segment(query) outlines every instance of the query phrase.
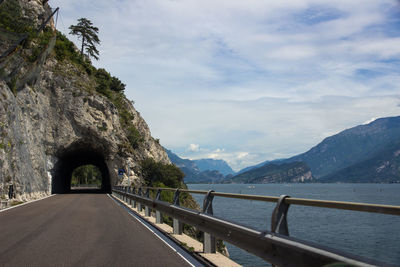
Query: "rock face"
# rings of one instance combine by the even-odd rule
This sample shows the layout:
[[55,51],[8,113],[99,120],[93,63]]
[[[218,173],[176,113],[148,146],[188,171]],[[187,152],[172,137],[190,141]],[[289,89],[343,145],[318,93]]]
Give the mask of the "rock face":
[[[96,165],[102,171],[103,179],[102,190],[109,191],[111,185],[132,182],[138,185],[143,182],[140,171],[140,161],[149,157],[159,162],[170,163],[167,154],[157,141],[153,139],[146,123],[129,100],[123,99],[122,103],[130,113],[130,124],[136,128],[142,138],[137,148],[127,148],[129,141],[127,133],[121,123],[118,108],[106,97],[97,93],[94,89],[96,85],[85,71],[72,63],[58,61],[53,54],[54,37],[46,48],[42,50],[37,60],[33,62],[24,61],[24,49],[15,52],[0,63],[0,193],[4,194],[9,184],[13,184],[18,198],[24,200],[52,193],[60,193],[68,191],[72,171],[77,167],[87,164]],[[50,12],[48,5],[38,1],[27,1],[20,1],[25,13],[30,15],[37,24]],[[121,177],[117,176],[119,168],[128,171]]]

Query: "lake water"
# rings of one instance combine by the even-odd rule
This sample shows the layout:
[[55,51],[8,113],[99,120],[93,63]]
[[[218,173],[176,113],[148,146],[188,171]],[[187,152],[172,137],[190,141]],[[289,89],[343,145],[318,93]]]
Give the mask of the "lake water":
[[[291,205],[288,214],[288,223],[290,236],[311,241],[355,254],[382,261],[400,266],[400,216],[312,207]],[[275,196],[279,196],[283,194],[293,197],[381,204],[400,205],[400,184],[258,184],[254,185],[244,184],[188,184],[189,189],[202,190],[212,190],[223,192]],[[260,230],[270,230],[270,222],[275,203],[215,197],[213,203],[214,215]],[[261,259],[231,245],[226,243],[232,259],[242,265],[247,266],[270,266]],[[204,195],[192,194],[198,203],[202,205]]]

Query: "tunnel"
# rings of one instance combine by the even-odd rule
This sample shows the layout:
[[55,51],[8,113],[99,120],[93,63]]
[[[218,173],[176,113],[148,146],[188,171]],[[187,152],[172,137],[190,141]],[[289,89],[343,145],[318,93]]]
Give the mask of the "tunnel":
[[[58,157],[58,161],[53,169],[52,190],[52,194],[79,193],[111,193],[111,187],[109,170],[102,153],[86,146],[80,146],[73,148],[71,148],[61,153]],[[100,189],[76,190],[71,190],[71,180],[73,171],[77,168],[84,165],[94,165],[100,170],[102,178]]]

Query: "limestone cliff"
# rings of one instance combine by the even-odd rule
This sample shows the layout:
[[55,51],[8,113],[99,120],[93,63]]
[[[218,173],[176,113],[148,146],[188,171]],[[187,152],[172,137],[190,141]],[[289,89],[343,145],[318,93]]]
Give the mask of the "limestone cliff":
[[[60,60],[54,50],[57,35],[55,29],[50,27],[46,32],[47,43],[42,39],[33,37],[28,44],[23,44],[0,62],[0,191],[12,183],[16,188],[17,197],[23,200],[49,194],[53,192],[62,192],[68,184],[68,175],[80,164],[94,164],[107,174],[110,185],[129,182],[126,173],[121,180],[118,176],[118,169],[129,170],[129,179],[136,184],[143,183],[139,166],[140,161],[147,158],[153,158],[156,162],[170,163],[166,153],[156,140],[152,138],[149,128],[144,120],[129,101],[120,93],[113,92],[107,96],[97,92],[98,82],[88,70],[67,58]],[[19,3],[22,13],[22,18],[28,20],[33,28],[37,28],[52,12],[46,1],[37,1],[20,0],[14,2]],[[0,47],[0,54],[4,53],[22,34],[1,29],[8,34],[1,34]],[[135,130],[139,140],[134,146],[130,140],[130,133],[127,128]]]

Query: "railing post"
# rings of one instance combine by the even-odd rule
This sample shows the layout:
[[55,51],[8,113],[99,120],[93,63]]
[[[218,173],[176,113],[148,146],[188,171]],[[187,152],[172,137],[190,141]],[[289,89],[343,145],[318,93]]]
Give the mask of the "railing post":
[[[173,219],[173,234],[181,235],[183,231],[183,224],[178,219],[174,218]],[[173,204],[173,205],[178,206],[180,206],[179,200],[180,190],[178,189],[177,188],[174,195]]]
[[[127,194],[128,199],[127,204],[130,205],[131,205],[132,199],[129,194],[128,196]],[[131,194],[131,186],[128,186],[128,192],[126,193]]]
[[[203,249],[203,253],[216,253],[216,241],[214,236],[213,236],[208,233],[204,232]],[[203,213],[213,215],[213,210],[212,203],[214,196],[213,194],[214,190],[210,190],[206,195],[203,202]]]
[[276,233],[278,233],[284,235],[289,236],[288,226],[287,221],[287,214],[290,204],[287,204],[285,201],[286,198],[290,198],[290,196],[285,195],[281,195],[274,210],[272,214],[271,223],[271,232]]
[[[136,208],[136,201],[134,198],[132,201],[132,208]],[[136,195],[134,194],[137,194],[135,192],[136,190],[134,186],[132,189],[132,194]]]
[[124,195],[124,202],[127,202],[128,201],[127,194],[126,194],[128,191],[128,187],[124,187],[124,192],[125,190]]
[[[151,211],[150,207],[146,205],[145,208],[145,215],[146,217],[150,217],[151,215]],[[148,187],[145,194],[145,197],[149,198],[150,196],[150,190]]]
[[[140,202],[136,203],[138,204],[138,211],[141,212],[143,208],[143,206]],[[138,190],[138,196],[142,196],[142,189],[141,186]]]
[[[163,216],[161,212],[157,210],[156,211],[156,224],[162,224],[163,222]],[[158,189],[157,191],[155,200],[157,200],[161,201],[161,189]]]

